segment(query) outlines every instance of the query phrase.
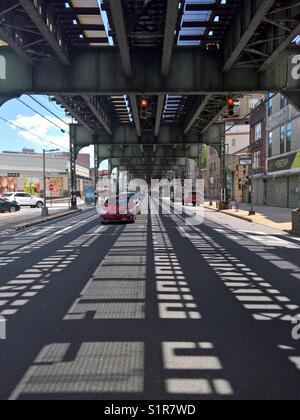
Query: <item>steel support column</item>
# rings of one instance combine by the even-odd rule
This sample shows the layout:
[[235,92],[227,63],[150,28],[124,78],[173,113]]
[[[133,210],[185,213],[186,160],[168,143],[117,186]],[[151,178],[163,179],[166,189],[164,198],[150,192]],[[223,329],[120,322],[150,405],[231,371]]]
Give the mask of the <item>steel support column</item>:
[[76,166],[76,148],[74,131],[71,125],[70,130],[70,174],[71,194],[71,209],[77,209],[77,200],[76,193],[77,187]]
[[[98,150],[98,145],[95,145],[94,148],[94,160],[95,178],[95,194],[97,191],[97,187],[99,180],[99,174],[100,160]],[[96,193],[95,196],[96,198]]]
[[228,200],[227,179],[227,172],[226,163],[227,165],[226,137],[222,136],[220,140],[220,147],[221,169],[221,197],[219,209],[222,210],[228,209],[228,204],[229,206]]

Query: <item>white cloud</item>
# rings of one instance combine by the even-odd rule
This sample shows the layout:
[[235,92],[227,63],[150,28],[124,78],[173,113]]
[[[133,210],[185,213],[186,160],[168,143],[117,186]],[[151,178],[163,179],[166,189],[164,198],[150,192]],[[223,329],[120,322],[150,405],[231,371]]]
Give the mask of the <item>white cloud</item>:
[[[19,136],[33,144],[41,147],[52,148],[60,147],[60,148],[69,150],[69,131],[67,126],[63,122],[52,116],[46,116],[49,120],[59,126],[61,129],[67,131],[63,133],[49,122],[37,114],[33,116],[18,115],[15,120],[11,120],[12,123],[26,130],[30,130],[31,133],[20,130],[12,126]],[[94,146],[92,145],[81,150],[81,152],[90,154],[91,158],[91,166],[94,167]],[[64,118],[65,123],[71,123],[70,119]]]
[[[50,121],[48,121],[37,114],[33,116],[18,115],[15,120],[11,120],[11,124],[12,123],[26,130],[30,130],[30,132],[19,130],[16,127],[14,128],[19,136],[29,141],[34,144],[44,147],[56,147],[63,148],[69,150],[69,140],[68,127],[61,121],[56,118],[51,116],[47,117]],[[58,126],[59,128],[53,126],[52,122]],[[65,134],[61,132],[60,129],[64,130]],[[69,120],[64,119],[68,124]]]

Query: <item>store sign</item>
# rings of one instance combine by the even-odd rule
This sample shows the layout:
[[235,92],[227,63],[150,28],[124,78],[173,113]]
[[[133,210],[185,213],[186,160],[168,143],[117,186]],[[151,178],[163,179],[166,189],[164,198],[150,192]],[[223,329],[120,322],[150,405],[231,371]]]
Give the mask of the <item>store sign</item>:
[[240,160],[240,166],[250,166],[252,165],[252,161],[251,157],[241,157]]
[[20,173],[8,173],[8,177],[11,178],[19,178],[20,177]]
[[299,170],[300,172],[300,151],[278,158],[274,159],[270,159],[268,162],[268,171],[269,173],[273,173],[285,171],[295,171]]

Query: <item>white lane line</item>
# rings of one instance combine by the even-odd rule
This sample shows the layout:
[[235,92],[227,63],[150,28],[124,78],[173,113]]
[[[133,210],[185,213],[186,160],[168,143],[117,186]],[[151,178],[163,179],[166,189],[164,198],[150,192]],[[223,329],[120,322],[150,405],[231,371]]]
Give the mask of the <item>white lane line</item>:
[[177,229],[180,235],[185,238],[191,239],[191,238],[190,234],[187,233],[183,227],[177,227]]
[[99,227],[95,230],[94,234],[97,234],[107,229],[105,228],[107,227],[101,226]]
[[254,235],[249,235],[248,237],[253,240],[266,246],[275,247],[281,247],[293,249],[299,249],[299,245],[293,243],[286,240],[282,239],[272,236],[258,237]]
[[96,220],[98,217],[98,215],[94,215],[86,219],[87,220],[80,221],[70,226],[60,230],[56,232],[54,232],[54,235],[59,235],[68,231],[72,229],[74,229],[74,230],[81,225],[87,224],[88,223],[92,221],[92,220]]

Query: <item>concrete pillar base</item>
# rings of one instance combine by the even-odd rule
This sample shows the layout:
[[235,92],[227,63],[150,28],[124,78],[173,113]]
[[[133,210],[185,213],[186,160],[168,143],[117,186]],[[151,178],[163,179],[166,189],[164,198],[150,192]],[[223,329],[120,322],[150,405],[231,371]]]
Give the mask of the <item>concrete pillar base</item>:
[[49,216],[49,211],[47,207],[43,207],[42,210],[42,217],[45,218]]
[[292,214],[292,232],[297,235],[300,235],[300,208],[298,209],[293,211]]
[[218,205],[218,210],[220,211],[225,210],[229,210],[229,203],[225,202],[223,202],[221,201]]

